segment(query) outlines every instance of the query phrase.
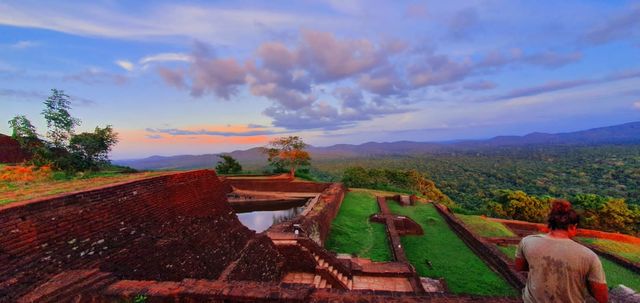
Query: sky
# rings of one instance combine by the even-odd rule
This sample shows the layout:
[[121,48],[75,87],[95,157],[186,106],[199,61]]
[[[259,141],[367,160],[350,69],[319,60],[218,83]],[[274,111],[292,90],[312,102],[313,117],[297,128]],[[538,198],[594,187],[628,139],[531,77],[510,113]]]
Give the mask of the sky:
[[83,121],[77,132],[91,131],[97,126],[112,125],[119,135],[119,142],[110,155],[114,160],[160,155],[219,153],[265,145],[275,137],[297,135],[312,145],[321,146],[343,143],[386,142],[402,140],[435,141],[488,138],[499,135],[522,135],[532,132],[566,132],[625,123],[640,120],[640,1],[379,1],[375,0],[351,1],[78,1],[0,1],[0,133],[11,134],[6,122],[19,113],[27,116],[44,136],[47,126],[41,114],[43,102],[55,87],[70,95],[73,115]]

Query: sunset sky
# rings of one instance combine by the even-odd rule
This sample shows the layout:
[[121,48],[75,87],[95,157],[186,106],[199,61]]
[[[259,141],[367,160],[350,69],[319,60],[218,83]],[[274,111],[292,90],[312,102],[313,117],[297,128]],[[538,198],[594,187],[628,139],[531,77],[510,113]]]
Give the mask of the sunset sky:
[[498,135],[520,135],[532,132],[565,132],[640,120],[640,2],[612,1],[250,1],[55,1],[0,1],[0,133],[9,134],[7,121],[17,114],[26,114],[44,135],[46,126],[40,113],[51,88],[62,89],[72,97],[73,115],[82,119],[81,132],[111,123],[121,138],[111,157],[117,159],[164,155],[215,153],[264,145],[272,137],[297,134],[313,145],[405,140],[432,141],[487,138]]

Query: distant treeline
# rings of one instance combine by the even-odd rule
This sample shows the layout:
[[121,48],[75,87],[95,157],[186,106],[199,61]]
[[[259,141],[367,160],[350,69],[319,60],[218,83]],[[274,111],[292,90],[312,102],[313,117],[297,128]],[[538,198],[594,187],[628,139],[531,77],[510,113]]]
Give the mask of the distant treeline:
[[606,146],[559,146],[502,148],[435,154],[378,156],[342,159],[318,159],[313,161],[312,172],[317,171],[320,179],[337,181],[341,180],[346,167],[355,166],[370,168],[397,170],[417,170],[433,181],[441,190],[461,207],[472,210],[484,209],[487,198],[492,198],[495,191],[504,189],[513,190],[520,190],[533,195],[555,197],[569,199],[579,194],[595,194],[601,196],[623,199],[630,205],[640,204],[640,145],[608,145]]
[[[636,205],[629,206],[623,199],[617,199],[608,197],[604,197],[593,194],[579,194],[570,199],[574,207],[581,216],[579,226],[585,228],[616,232],[620,232],[636,235],[640,233],[640,208]],[[498,217],[536,222],[545,223],[549,212],[551,197],[540,197],[529,195],[521,191],[502,190],[496,192],[494,198],[487,201],[486,206],[487,214],[494,217]]]
[[[603,145],[599,146],[564,146],[510,147],[432,154],[375,156],[338,159],[318,159],[313,162],[310,172],[316,179],[324,181],[340,181],[362,187],[410,192],[418,192],[405,182],[405,178],[394,176],[398,172],[416,171],[428,180],[433,180],[438,189],[455,203],[458,211],[543,222],[547,211],[543,206],[551,197],[571,200],[582,213],[584,227],[638,234],[638,207],[640,203],[640,145]],[[543,204],[527,203],[526,212],[512,212],[518,203],[511,205],[505,202],[506,197],[523,196],[541,200]],[[502,210],[496,205],[502,205]]]
[[450,198],[444,194],[435,186],[434,182],[428,179],[422,174],[415,170],[368,169],[357,166],[346,168],[343,175],[342,181],[346,186],[351,187],[366,188],[408,193],[421,195],[427,199],[452,206],[453,204]]

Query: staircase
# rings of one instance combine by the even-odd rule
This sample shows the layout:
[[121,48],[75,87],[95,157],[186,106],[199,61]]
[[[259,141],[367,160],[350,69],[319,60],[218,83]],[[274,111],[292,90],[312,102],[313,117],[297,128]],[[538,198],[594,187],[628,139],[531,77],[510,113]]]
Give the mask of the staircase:
[[353,288],[353,280],[347,270],[345,270],[344,265],[340,264],[335,257],[331,256],[329,253],[320,251],[323,248],[315,247],[309,248],[310,244],[293,239],[282,239],[272,238],[273,243],[277,246],[282,245],[294,245],[311,256],[316,264],[315,273],[295,272],[290,272],[283,278],[282,282],[288,283],[307,284],[312,284],[317,288],[332,288],[348,290]]

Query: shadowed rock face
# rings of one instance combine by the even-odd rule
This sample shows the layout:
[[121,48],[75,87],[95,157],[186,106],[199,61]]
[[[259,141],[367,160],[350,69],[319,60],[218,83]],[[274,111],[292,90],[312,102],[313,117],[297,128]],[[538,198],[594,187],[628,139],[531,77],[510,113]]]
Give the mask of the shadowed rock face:
[[19,143],[15,140],[8,136],[0,134],[0,163],[19,163],[31,158],[30,155],[26,151],[21,148]]

